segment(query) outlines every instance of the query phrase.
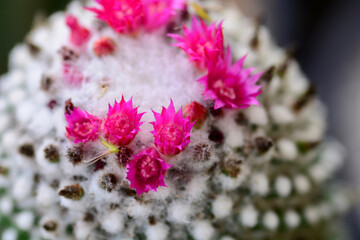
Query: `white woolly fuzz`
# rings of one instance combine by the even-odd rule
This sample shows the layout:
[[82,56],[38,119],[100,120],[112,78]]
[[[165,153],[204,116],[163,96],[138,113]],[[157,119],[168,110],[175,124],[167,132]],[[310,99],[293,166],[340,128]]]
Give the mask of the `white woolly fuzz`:
[[263,222],[264,226],[270,230],[274,230],[278,227],[279,223],[279,219],[278,215],[275,212],[271,211],[267,211],[263,216]]
[[150,214],[152,209],[144,203],[140,203],[134,199],[128,204],[128,205],[126,209],[127,213],[131,216],[137,218],[145,218],[149,216]]
[[255,173],[251,178],[251,188],[253,193],[261,196],[265,196],[269,191],[269,183],[268,179],[266,175],[262,173]]
[[14,208],[14,204],[13,200],[9,197],[3,197],[0,201],[0,209],[1,213],[2,213],[6,215],[10,214],[12,212]]
[[2,233],[1,238],[3,240],[17,240],[18,235],[18,231],[17,233],[16,229],[14,229],[10,228],[12,229],[7,229]]
[[209,221],[197,221],[192,224],[193,231],[193,236],[195,239],[196,240],[209,240],[214,236],[215,232],[215,230]]
[[227,236],[225,236],[220,239],[221,240],[236,240],[234,238]]
[[74,227],[74,228],[76,239],[83,240],[84,240],[88,239],[90,235],[91,235],[94,228],[92,224],[90,224],[87,222],[81,221],[77,221]]
[[273,105],[270,110],[270,114],[274,122],[281,125],[289,124],[293,122],[295,118],[293,114],[290,110],[290,109],[285,106],[279,105]]
[[307,177],[303,175],[296,175],[294,178],[294,182],[295,188],[299,194],[304,194],[308,192],[309,192],[310,188],[311,188],[311,184],[308,178],[309,177]]
[[225,195],[220,195],[216,197],[212,204],[212,211],[215,217],[220,219],[225,217],[231,214],[232,209],[233,205],[233,202],[231,198]]
[[15,220],[16,223],[19,228],[25,231],[29,231],[32,227],[34,222],[34,215],[32,212],[28,211],[24,211],[16,215]]
[[349,199],[346,196],[346,195],[340,192],[341,193],[336,193],[333,197],[332,202],[334,206],[336,211],[339,213],[343,213],[347,211],[349,209],[350,205]]
[[243,134],[242,131],[241,127],[238,126],[235,121],[229,121],[229,118],[234,118],[233,113],[225,112],[225,117],[219,120],[216,125],[223,133],[225,137],[225,144],[233,148],[240,147],[244,144]]
[[188,204],[187,204],[180,202],[175,202],[171,204],[168,209],[169,219],[171,221],[182,224],[190,222],[189,221],[190,217],[193,213],[194,209]]
[[36,201],[39,206],[45,207],[49,207],[53,205],[58,199],[58,197],[57,192],[46,183],[41,183],[37,190]]
[[24,90],[20,89],[16,89],[11,91],[8,93],[8,98],[10,102],[10,104],[14,105],[15,106],[22,102],[26,96],[26,92]]
[[233,190],[241,186],[247,178],[249,173],[250,173],[250,169],[244,164],[242,166],[240,174],[239,174],[235,177],[231,177],[224,174],[220,174],[215,180],[216,182],[220,182],[219,183],[223,189],[228,190]]
[[244,142],[243,135],[239,127],[233,127],[231,131],[228,132],[226,136],[226,140],[225,143],[229,146],[233,148],[235,148],[243,146]]
[[124,221],[121,212],[117,211],[112,211],[110,212],[109,212],[105,215],[102,216],[101,221],[101,227],[106,231],[109,233],[115,234],[120,232],[123,230],[124,226]]
[[10,118],[9,116],[5,114],[1,114],[0,117],[0,133],[2,133],[9,127],[10,123]]
[[13,148],[15,147],[18,140],[18,133],[13,130],[9,130],[2,134],[1,139],[1,143],[3,147],[3,148],[8,150],[12,151],[16,150]]
[[309,173],[311,177],[315,182],[320,183],[324,182],[329,176],[327,169],[326,169],[321,165],[323,164],[317,163],[310,168]]
[[59,147],[59,143],[57,143],[54,141],[49,139],[45,139],[41,145],[36,153],[36,160],[40,169],[48,176],[51,177],[55,177],[60,174],[59,173],[59,163],[57,162],[50,162],[49,159],[46,159],[45,149],[51,146],[60,151]]
[[299,215],[296,211],[292,210],[287,210],[285,213],[284,217],[285,223],[289,228],[295,228],[299,226],[301,220]]
[[312,224],[316,224],[320,219],[320,214],[319,210],[317,206],[309,206],[305,208],[304,213],[305,219],[306,219],[308,223]]
[[323,219],[327,220],[332,216],[333,212],[333,208],[332,208],[330,203],[326,202],[323,203],[319,206],[320,210],[321,216]]
[[202,197],[204,192],[208,190],[207,185],[208,176],[204,176],[198,175],[199,176],[195,176],[187,186],[186,193],[189,197],[189,198],[194,199],[194,200]]
[[290,195],[292,188],[292,184],[289,178],[284,176],[280,176],[276,178],[275,183],[275,189],[278,195],[282,197],[287,197]]
[[258,125],[260,126],[264,126],[268,124],[268,117],[266,112],[264,108],[263,107],[255,106],[251,106],[245,111],[246,117],[247,115],[248,121],[252,124]]
[[18,177],[14,184],[12,191],[14,198],[19,201],[22,201],[26,199],[30,196],[33,184],[32,177],[34,177],[30,174],[22,174],[22,175]]
[[294,142],[287,139],[280,139],[279,141],[278,139],[277,145],[279,149],[279,151],[282,157],[286,160],[294,160],[297,156],[298,153],[297,148]]
[[239,219],[243,226],[251,228],[256,226],[258,224],[258,220],[259,214],[257,210],[251,205],[250,205],[243,207],[241,213],[240,212],[240,217]]
[[49,211],[40,219],[39,227],[40,225],[40,233],[43,238],[48,239],[54,240],[59,239],[63,232],[65,227],[63,221],[61,221],[61,218],[57,213]]
[[168,232],[168,226],[163,223],[156,223],[156,225],[152,226],[148,226],[146,230],[146,235],[148,240],[165,240],[169,238],[167,238]]

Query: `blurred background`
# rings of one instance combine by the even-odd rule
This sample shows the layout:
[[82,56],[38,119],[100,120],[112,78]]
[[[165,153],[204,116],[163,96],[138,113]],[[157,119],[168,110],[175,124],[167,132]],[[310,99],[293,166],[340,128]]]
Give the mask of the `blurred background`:
[[[264,19],[263,23],[269,27],[277,44],[283,47],[297,46],[298,50],[295,56],[300,63],[304,72],[315,85],[320,97],[328,107],[329,135],[337,138],[345,145],[348,151],[347,162],[344,168],[340,171],[339,178],[352,182],[360,191],[360,71],[360,0],[355,0],[238,0],[241,7],[248,16],[256,18],[260,16]],[[22,41],[32,25],[35,15],[46,16],[57,10],[64,9],[69,0],[0,0],[0,74],[7,72],[7,60],[9,52],[15,44]],[[347,221],[354,240],[360,239],[360,209],[349,214]]]

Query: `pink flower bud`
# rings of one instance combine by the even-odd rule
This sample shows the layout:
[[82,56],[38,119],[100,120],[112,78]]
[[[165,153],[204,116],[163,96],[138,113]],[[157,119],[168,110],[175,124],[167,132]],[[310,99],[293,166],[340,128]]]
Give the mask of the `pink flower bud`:
[[94,53],[99,57],[107,56],[108,55],[112,54],[115,50],[115,44],[114,40],[108,37],[103,37],[95,42],[94,45]]
[[197,129],[201,128],[201,127],[203,123],[206,119],[207,115],[207,111],[205,107],[197,102],[194,101],[184,107],[184,117],[189,117],[190,121],[190,122],[195,123],[194,127]]
[[77,18],[71,15],[67,15],[66,18],[66,23],[68,27],[69,27],[71,31],[70,36],[70,42],[74,45],[78,47],[80,47],[87,43],[90,37],[90,31],[86,28],[80,25],[78,22]]

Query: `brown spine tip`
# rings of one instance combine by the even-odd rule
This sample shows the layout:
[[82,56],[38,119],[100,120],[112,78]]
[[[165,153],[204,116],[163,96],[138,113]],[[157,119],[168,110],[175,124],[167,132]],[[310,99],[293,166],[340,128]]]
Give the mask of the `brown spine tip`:
[[60,190],[58,194],[68,199],[75,200],[80,200],[84,195],[84,191],[82,187],[78,184],[74,184],[74,185],[65,186],[62,190]]
[[118,148],[118,152],[116,154],[118,161],[121,166],[125,166],[129,163],[132,158],[132,155],[133,153],[131,149],[125,146],[121,146]]
[[51,221],[46,221],[48,222],[44,223],[43,228],[47,231],[51,232],[56,231],[58,225],[57,222],[50,220]]
[[316,93],[316,90],[314,85],[310,85],[308,89],[304,95],[298,99],[293,106],[294,111],[298,112],[299,111],[303,109],[314,97]]
[[150,225],[156,225],[157,222],[155,217],[152,215],[151,214],[148,218],[148,221]]
[[286,51],[286,56],[283,62],[278,68],[278,74],[280,77],[284,77],[284,75],[285,75],[289,65],[291,62],[291,61],[296,55],[298,49],[297,45],[295,45],[291,47]]
[[226,158],[228,159],[223,159],[221,163],[222,172],[229,176],[235,178],[241,173],[241,166],[243,161],[239,159],[235,158]]
[[76,147],[70,148],[67,151],[67,155],[69,160],[73,165],[77,165],[77,164],[81,163],[81,162],[83,158],[84,153],[82,147],[78,146],[74,146]]
[[5,176],[9,173],[9,169],[6,167],[0,166],[0,175],[5,175]]
[[200,162],[204,162],[208,160],[211,156],[211,151],[210,153],[211,146],[209,144],[205,143],[199,143],[201,144],[197,144],[194,148],[194,152],[193,157],[194,160]]
[[260,81],[266,82],[269,83],[272,79],[275,73],[275,68],[276,70],[275,66],[272,66],[268,68],[262,75],[260,79]]
[[223,133],[217,128],[218,127],[212,126],[210,130],[208,138],[212,141],[218,144],[222,144],[224,141],[224,137]]
[[83,219],[85,222],[93,222],[95,219],[94,213],[93,213],[89,211],[90,212],[86,212]]
[[79,57],[79,55],[73,50],[67,47],[62,47],[58,52],[61,56],[63,61],[65,62],[69,62],[77,60]]
[[27,157],[32,158],[35,156],[34,146],[33,145],[29,143],[24,143],[26,144],[21,145],[18,150],[20,154],[21,154]]
[[255,140],[255,144],[257,148],[260,153],[264,153],[268,151],[273,145],[273,144],[272,140],[266,137],[257,137]]
[[109,192],[111,192],[116,189],[117,183],[118,181],[116,176],[113,174],[109,173],[104,175],[100,178],[99,184],[101,188]]
[[41,52],[41,48],[32,42],[31,41],[27,41],[25,42],[27,47],[28,47],[29,51],[30,52],[32,56],[36,56]]
[[65,101],[65,113],[68,115],[70,115],[73,110],[74,110],[75,106],[73,104],[71,99],[69,99]]
[[49,91],[51,88],[54,82],[54,81],[51,77],[43,75],[40,83],[40,88],[44,91]]
[[50,162],[54,163],[59,162],[60,158],[60,155],[58,150],[55,146],[51,145],[47,146],[44,150],[45,158],[46,159]]

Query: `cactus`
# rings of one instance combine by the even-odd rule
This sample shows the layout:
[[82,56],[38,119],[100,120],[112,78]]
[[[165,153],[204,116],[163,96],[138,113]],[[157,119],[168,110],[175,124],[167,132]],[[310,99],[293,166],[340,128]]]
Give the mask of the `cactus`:
[[71,3],[65,12],[56,13],[31,31],[25,42],[15,47],[10,56],[10,71],[0,78],[0,232],[3,240],[51,239],[224,240],[347,239],[341,228],[341,216],[351,205],[352,197],[347,189],[331,180],[343,162],[344,150],[336,141],[324,140],[326,113],[314,90],[289,52],[278,48],[272,41],[266,28],[244,17],[231,3],[218,0],[202,1],[198,3],[179,0],[97,0]]

